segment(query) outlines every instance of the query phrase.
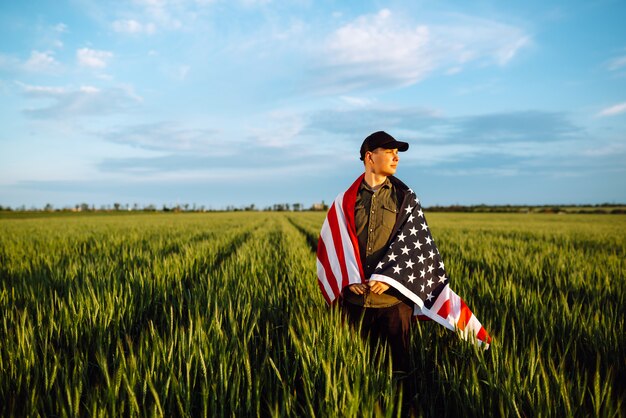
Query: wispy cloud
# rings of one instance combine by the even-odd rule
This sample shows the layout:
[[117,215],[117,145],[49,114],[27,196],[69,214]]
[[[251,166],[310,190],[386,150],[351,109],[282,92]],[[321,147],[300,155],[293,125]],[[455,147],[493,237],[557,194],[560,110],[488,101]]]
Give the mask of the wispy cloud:
[[626,102],[623,102],[606,108],[597,113],[597,116],[602,117],[614,116],[620,114],[625,113],[626,111]]
[[23,67],[26,71],[33,72],[40,72],[44,73],[51,72],[56,72],[61,68],[61,64],[54,58],[54,53],[51,51],[45,51],[43,52],[35,50],[32,51],[30,56],[23,65]]
[[102,116],[125,111],[141,101],[140,97],[136,95],[130,87],[115,87],[102,89],[87,85],[76,88],[43,86],[35,86],[19,83],[26,98],[41,99],[46,99],[49,103],[41,107],[24,109],[23,113],[29,117],[45,119],[52,118],[52,119],[83,116]]
[[616,71],[626,67],[626,55],[622,56],[620,56],[613,59],[609,61],[607,65],[607,69],[611,71]]
[[405,86],[417,83],[438,69],[454,73],[461,72],[463,67],[471,62],[484,62],[488,64],[505,65],[524,47],[530,43],[530,37],[522,29],[494,21],[466,16],[457,16],[449,25],[417,24],[401,16],[397,16],[386,8],[375,14],[361,16],[335,30],[327,37],[320,53],[323,64],[319,69],[321,76],[318,87],[329,92],[344,92],[361,88]]
[[64,71],[64,67],[55,57],[55,52],[50,50],[42,51],[36,50],[32,50],[27,59],[21,59],[15,56],[0,54],[0,71],[3,71],[13,73],[34,73],[55,75],[60,74]]
[[82,48],[77,50],[76,55],[77,61],[80,66],[88,67],[98,69],[104,68],[107,66],[108,60],[113,57],[113,53],[109,51],[97,50],[92,49],[88,48]]
[[156,123],[133,125],[111,130],[102,135],[103,139],[112,142],[150,150],[154,150],[170,152],[200,153],[215,152],[224,148],[219,145],[223,143],[219,130],[213,129],[189,128],[182,127],[175,123],[169,122],[160,122]]
[[142,23],[136,20],[132,19],[126,19],[124,20],[115,20],[112,24],[113,30],[117,32],[123,33],[138,34],[154,34],[156,31],[156,26],[153,22],[147,23]]
[[208,5],[215,1],[212,0],[136,0],[127,5],[129,6],[122,9],[127,18],[121,19],[115,19],[112,23],[113,30],[120,33],[139,34],[152,34],[164,30],[168,31],[185,30],[202,15],[205,13]]
[[54,31],[58,33],[67,33],[69,30],[68,26],[64,23],[60,22],[54,26]]

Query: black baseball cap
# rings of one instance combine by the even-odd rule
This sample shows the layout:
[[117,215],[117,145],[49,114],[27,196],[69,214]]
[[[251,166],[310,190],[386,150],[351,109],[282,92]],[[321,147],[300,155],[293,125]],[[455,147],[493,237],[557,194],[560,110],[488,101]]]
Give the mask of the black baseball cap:
[[377,148],[393,149],[397,148],[401,152],[407,151],[409,147],[409,143],[398,141],[386,132],[382,131],[378,131],[366,137],[362,144],[360,151],[360,159],[363,160],[366,152],[375,150]]

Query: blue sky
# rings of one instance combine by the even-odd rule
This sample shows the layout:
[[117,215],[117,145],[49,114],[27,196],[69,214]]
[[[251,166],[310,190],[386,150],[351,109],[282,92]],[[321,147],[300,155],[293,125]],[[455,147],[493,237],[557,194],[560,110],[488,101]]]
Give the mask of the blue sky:
[[508,2],[415,1],[145,0],[119,1],[61,0],[2,2],[0,14],[0,205],[69,206],[84,202],[98,206],[116,202],[141,205],[186,203],[218,208],[232,205],[329,202],[363,171],[357,154],[362,141],[369,133],[382,129],[411,145],[402,155],[397,175],[416,191],[425,206],[444,204],[548,204],[626,202],[626,24],[626,1],[530,1]]

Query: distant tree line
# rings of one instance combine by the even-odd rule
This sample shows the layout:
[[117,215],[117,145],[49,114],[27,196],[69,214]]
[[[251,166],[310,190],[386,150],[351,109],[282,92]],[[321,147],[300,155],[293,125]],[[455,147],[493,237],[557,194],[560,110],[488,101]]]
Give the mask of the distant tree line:
[[456,212],[479,213],[567,213],[574,214],[626,214],[626,205],[622,204],[618,204],[602,203],[604,204],[586,205],[492,205],[461,205],[439,206],[431,206],[426,209],[431,212]]
[[[323,201],[306,207],[301,203],[278,203],[260,208],[253,204],[241,206],[230,205],[218,209],[204,205],[188,204],[163,205],[159,206],[152,204],[142,206],[137,203],[132,204],[116,202],[112,204],[96,206],[92,204],[82,203],[71,206],[56,208],[50,203],[46,204],[43,208],[33,207],[28,208],[24,205],[13,208],[9,206],[0,205],[0,211],[31,212],[172,212],[218,212],[257,211],[283,212],[290,211],[294,212],[305,211],[328,211],[328,205]],[[426,207],[428,212],[455,212],[478,213],[567,213],[590,214],[626,214],[626,204],[616,204],[604,203],[592,205],[457,205],[442,206],[438,205]]]
[[131,205],[127,203],[123,204],[118,202],[112,204],[96,206],[92,204],[84,203],[77,204],[73,206],[65,206],[61,208],[55,208],[50,202],[43,207],[32,207],[28,208],[24,205],[14,207],[0,205],[0,211],[31,212],[130,212],[134,211],[139,212],[222,212],[226,211],[230,212],[241,211],[275,211],[279,212],[288,211],[328,211],[328,206],[323,201],[320,203],[315,203],[308,207],[301,203],[279,203],[259,208],[254,204],[239,206],[229,205],[223,208],[218,208],[208,207],[204,205],[188,204],[189,203],[170,205],[164,204],[158,207],[154,204],[150,204],[142,206],[137,203]]

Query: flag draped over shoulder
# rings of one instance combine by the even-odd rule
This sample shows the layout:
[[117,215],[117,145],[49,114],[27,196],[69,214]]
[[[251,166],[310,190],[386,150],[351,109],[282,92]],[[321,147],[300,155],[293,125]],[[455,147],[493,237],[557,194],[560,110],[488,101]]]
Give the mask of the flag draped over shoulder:
[[[473,337],[480,344],[489,345],[491,338],[466,304],[449,286],[449,278],[424,216],[419,200],[411,189],[407,188],[408,192],[398,214],[399,218],[387,249],[376,268],[370,279],[387,283],[415,303],[415,314],[421,314],[452,330],[458,330],[464,338]],[[354,207],[359,186],[364,176],[362,174],[347,190],[335,199],[328,212],[320,233],[317,251],[317,266],[318,284],[327,303],[331,304],[340,296],[342,289],[351,284],[367,282],[362,269],[354,218]],[[398,183],[405,187],[402,183],[394,179]]]

